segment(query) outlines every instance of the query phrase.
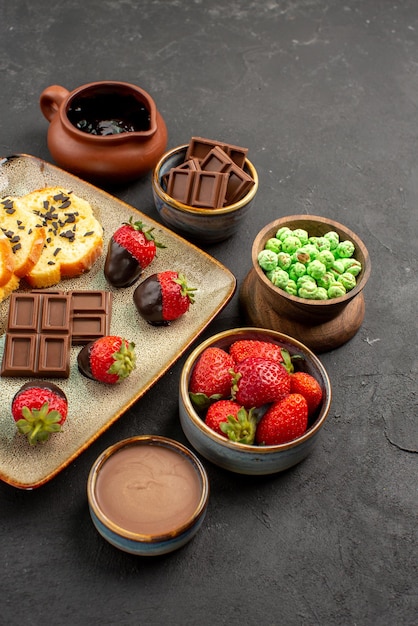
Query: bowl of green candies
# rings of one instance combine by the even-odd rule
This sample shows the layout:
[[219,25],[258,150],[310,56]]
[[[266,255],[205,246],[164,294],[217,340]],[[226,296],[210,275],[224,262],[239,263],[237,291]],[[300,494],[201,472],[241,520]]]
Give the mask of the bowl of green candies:
[[371,272],[370,258],[366,246],[356,234],[344,225],[324,217],[307,215],[294,215],[278,219],[265,226],[255,237],[252,248],[252,268],[243,283],[240,294],[241,301],[251,323],[287,333],[303,342],[312,350],[322,352],[337,347],[352,338],[361,326],[365,311],[363,291]]

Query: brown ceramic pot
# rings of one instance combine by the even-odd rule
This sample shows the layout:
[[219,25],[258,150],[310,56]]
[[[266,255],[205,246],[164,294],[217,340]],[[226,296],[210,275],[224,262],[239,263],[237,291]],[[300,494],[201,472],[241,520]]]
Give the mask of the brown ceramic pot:
[[167,132],[166,125],[150,95],[137,86],[127,83],[115,81],[101,81],[83,85],[71,92],[59,85],[53,85],[46,88],[40,96],[40,107],[43,114],[50,123],[47,138],[49,151],[58,165],[82,178],[98,183],[124,183],[141,177],[154,168],[167,147]]

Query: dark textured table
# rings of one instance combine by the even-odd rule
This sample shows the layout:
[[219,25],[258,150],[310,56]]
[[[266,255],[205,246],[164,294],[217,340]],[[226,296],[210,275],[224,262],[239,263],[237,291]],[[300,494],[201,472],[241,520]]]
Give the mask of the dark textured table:
[[[135,434],[162,434],[186,443],[178,420],[177,387],[183,356],[142,399],[50,483],[29,492],[0,483],[0,623],[6,626],[110,624],[131,625],[265,624],[302,625],[412,625],[417,619],[416,521],[417,511],[417,417],[418,107],[418,6],[416,1],[354,0],[203,1],[155,0],[0,2],[0,157],[22,152],[51,160],[46,143],[47,124],[38,107],[39,95],[46,86],[57,83],[71,89],[91,81],[109,79],[133,82],[152,94],[168,126],[170,148],[198,135],[247,146],[261,180],[251,215],[234,238],[205,249],[235,273],[238,292],[202,336],[242,324],[238,290],[250,267],[250,248],[257,231],[278,216],[301,213],[329,216],[353,229],[368,246],[373,272],[365,290],[366,313],[362,328],[348,344],[320,356],[334,385],[331,411],[317,447],[304,462],[285,473],[270,477],[243,477],[223,471],[205,462],[211,485],[210,505],[204,527],[190,544],[169,556],[145,559],[126,554],[108,545],[95,531],[86,505],[86,477],[95,458],[110,444]],[[156,220],[153,200],[148,176],[113,193]]]

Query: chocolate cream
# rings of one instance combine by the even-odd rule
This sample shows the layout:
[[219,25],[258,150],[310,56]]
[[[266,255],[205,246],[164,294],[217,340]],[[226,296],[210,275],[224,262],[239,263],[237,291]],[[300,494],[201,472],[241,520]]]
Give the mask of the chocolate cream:
[[149,535],[160,535],[173,532],[190,520],[197,508],[201,497],[201,482],[199,476],[192,463],[184,455],[163,446],[146,444],[125,446],[107,459],[101,468],[97,477],[95,493],[99,507],[106,517],[121,528],[134,533]]

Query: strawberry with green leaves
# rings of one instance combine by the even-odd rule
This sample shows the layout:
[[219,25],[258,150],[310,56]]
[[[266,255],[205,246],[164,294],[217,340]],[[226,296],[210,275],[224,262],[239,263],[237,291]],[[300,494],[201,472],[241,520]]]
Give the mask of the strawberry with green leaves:
[[291,374],[290,385],[291,389],[291,393],[298,393],[304,396],[307,402],[310,417],[314,413],[321,403],[323,395],[322,387],[321,386],[314,376],[306,372],[299,371]]
[[129,376],[136,366],[135,344],[119,336],[115,336],[107,335],[87,344],[82,348],[78,355],[78,367],[80,372],[87,377],[97,381],[109,384],[115,384],[120,382]]
[[149,324],[157,326],[168,325],[173,321],[177,319],[187,312],[190,306],[194,301],[194,293],[197,288],[189,287],[185,276],[177,271],[166,270],[152,275],[140,283],[136,288],[133,295],[135,305],[139,313]]
[[30,444],[45,443],[49,439],[51,434],[60,432],[62,424],[66,421],[68,410],[68,401],[64,391],[52,382],[40,381],[25,383],[13,397],[11,409],[18,431],[26,436]]
[[251,445],[254,441],[256,430],[256,420],[253,409],[247,411],[238,403],[232,400],[219,400],[213,403],[207,411],[205,418],[206,425],[222,436],[232,441]]
[[248,409],[253,408],[257,408],[265,404],[279,401],[290,392],[290,375],[284,366],[280,363],[266,358],[252,356],[254,357],[248,357],[235,365],[234,370],[232,393],[233,399]]
[[268,341],[251,339],[240,339],[232,343],[229,349],[229,352],[233,358],[237,363],[248,357],[253,356],[262,357],[282,363],[284,362],[283,350],[281,346]]
[[156,241],[152,232],[153,228],[145,230],[144,224],[140,221],[134,221],[131,216],[129,222],[125,223],[116,230],[110,239],[104,269],[104,274],[109,283],[115,287],[120,288],[128,287],[136,282],[143,272],[146,267],[148,267],[156,255],[157,248],[164,248],[164,245]]
[[189,383],[189,395],[193,404],[198,410],[202,410],[206,408],[213,402],[223,398],[227,398],[231,395],[232,377],[231,371],[234,366],[234,360],[230,354],[224,350],[216,346],[212,346],[205,349],[199,357],[193,369]]
[[278,402],[273,403],[264,414],[259,422],[256,430],[255,439],[256,443],[260,445],[276,445],[286,443],[295,439],[303,435],[307,428],[308,422],[308,406],[304,397],[301,394],[291,393]]

